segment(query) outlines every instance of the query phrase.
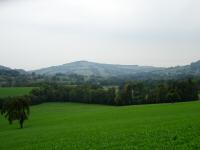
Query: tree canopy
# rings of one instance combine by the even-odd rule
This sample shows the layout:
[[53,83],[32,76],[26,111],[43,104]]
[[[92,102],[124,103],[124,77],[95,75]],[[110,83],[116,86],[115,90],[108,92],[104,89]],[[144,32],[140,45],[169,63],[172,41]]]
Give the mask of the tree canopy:
[[30,101],[28,96],[22,96],[20,97],[13,97],[7,98],[7,100],[5,101],[3,106],[1,110],[1,114],[5,116],[4,117],[8,119],[9,123],[11,124],[14,122],[12,121],[18,120],[20,125],[20,128],[23,128],[24,121],[27,120],[30,113],[30,107],[29,109]]

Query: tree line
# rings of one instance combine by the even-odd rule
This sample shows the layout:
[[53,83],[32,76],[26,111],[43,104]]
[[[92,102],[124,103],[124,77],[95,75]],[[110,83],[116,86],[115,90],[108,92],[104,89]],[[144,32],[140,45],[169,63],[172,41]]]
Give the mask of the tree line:
[[114,105],[120,106],[129,105],[145,104],[160,103],[170,103],[188,101],[197,100],[199,99],[198,94],[200,88],[200,84],[199,80],[195,80],[188,78],[190,79],[178,80],[161,80],[157,81],[153,80],[145,81],[131,81],[124,84],[118,87],[104,87],[97,85],[87,85],[67,86],[55,84],[45,84],[32,90],[29,95],[13,97],[1,98],[0,103],[1,114],[7,119],[11,125],[13,121],[18,120],[22,129],[24,121],[28,119],[29,111],[29,105],[35,105],[47,102],[73,102],[97,104]]
[[189,79],[185,79],[183,80],[175,80],[147,81],[146,82],[142,81],[137,81],[126,83],[124,86],[120,87],[118,92],[117,93],[115,100],[116,105],[125,105],[142,104],[163,103],[167,103],[182,102],[187,101],[198,100],[199,99],[198,95],[199,87],[198,89],[198,84],[196,80]]
[[[87,85],[67,86],[55,84],[46,84],[36,88],[34,88],[28,96],[30,100],[32,105],[40,104],[46,102],[69,102],[90,103],[94,104],[117,105],[126,105],[141,104],[164,103],[170,103],[187,101],[198,100],[199,84],[196,80],[190,79],[185,79],[183,80],[169,80],[151,81],[153,80],[147,81],[131,81],[117,87],[104,87],[96,85]],[[0,100],[0,107],[2,107],[3,100]]]
[[[198,95],[199,89],[199,84],[196,80],[190,79],[184,79],[182,80],[163,80],[156,81],[152,80],[146,81],[133,81],[127,82],[117,87],[104,87],[97,85],[85,85],[69,86],[54,84],[45,84],[39,87],[33,89],[30,94],[26,96],[30,101],[32,105],[40,104],[46,102],[71,102],[90,103],[94,104],[117,105],[126,105],[141,104],[164,103],[178,102],[195,100],[199,99]],[[0,100],[0,109],[3,105],[3,101],[6,101],[7,98],[3,98],[5,99]]]

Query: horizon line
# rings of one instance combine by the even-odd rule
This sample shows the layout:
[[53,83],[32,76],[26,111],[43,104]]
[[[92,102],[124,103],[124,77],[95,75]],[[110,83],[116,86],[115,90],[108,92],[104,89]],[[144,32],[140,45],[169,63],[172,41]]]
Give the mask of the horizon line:
[[14,70],[22,70],[30,72],[28,71],[34,71],[48,68],[53,67],[61,66],[64,65],[73,63],[82,62],[94,63],[98,64],[111,65],[117,65],[128,66],[132,66],[145,67],[149,67],[164,68],[171,68],[185,66],[192,65],[190,64],[195,63],[199,61],[200,61],[200,59],[197,60],[189,63],[189,64],[178,65],[170,66],[162,66],[146,65],[130,64],[123,64],[113,63],[101,62],[97,62],[88,60],[84,60],[84,59],[82,60],[72,61],[61,64],[48,66],[46,67],[42,67],[34,69],[30,69],[16,68],[10,67],[6,65],[1,65],[0,63],[0,66],[6,67]]

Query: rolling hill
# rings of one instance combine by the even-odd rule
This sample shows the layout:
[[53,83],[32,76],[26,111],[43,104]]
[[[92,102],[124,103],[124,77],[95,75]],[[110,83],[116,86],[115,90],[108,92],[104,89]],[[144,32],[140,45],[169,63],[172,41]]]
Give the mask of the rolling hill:
[[166,69],[154,72],[153,73],[155,76],[156,74],[159,75],[157,74],[164,76],[173,76],[171,77],[176,76],[186,75],[199,76],[200,74],[200,61],[196,61],[198,62],[191,63],[190,65],[182,66],[173,67],[167,68]]
[[0,66],[0,70],[10,70],[12,69],[1,65]]
[[33,71],[34,72],[37,74],[53,75],[58,74],[65,74],[69,75],[70,74],[74,74],[86,76],[98,76],[107,77],[116,76],[133,75],[138,73],[147,72],[158,71],[164,69],[162,68],[147,66],[128,65],[123,65],[105,64],[97,63],[85,61],[76,61],[78,62],[74,62],[58,66],[55,66],[42,69]]
[[172,67],[168,68],[164,68],[149,66],[127,65],[105,64],[86,61],[78,61],[74,62],[61,65],[55,66],[50,67],[37,70],[30,71],[26,71],[18,69],[13,69],[3,66],[0,65],[0,75],[8,76],[25,75],[31,75],[31,73],[36,73],[34,74],[40,75],[53,76],[58,74],[67,75],[74,75],[74,74],[82,76],[86,76],[91,77],[91,76],[98,77],[106,78],[113,77],[126,77],[138,79],[147,79],[151,78],[152,79],[169,78],[189,76],[200,76],[200,61],[194,62],[189,65]]
[[148,66],[129,65],[125,65],[105,64],[97,63],[85,61],[78,61],[76,62],[68,63],[63,65],[55,66],[37,70],[31,71],[37,74],[51,75],[62,74],[68,75],[73,74],[75,74],[85,76],[90,76],[111,77],[118,77],[131,76],[136,78],[141,77],[145,78],[154,77],[168,77],[187,76],[189,75],[196,76],[200,75],[200,61],[194,62],[189,65],[172,67],[168,68],[164,68]]

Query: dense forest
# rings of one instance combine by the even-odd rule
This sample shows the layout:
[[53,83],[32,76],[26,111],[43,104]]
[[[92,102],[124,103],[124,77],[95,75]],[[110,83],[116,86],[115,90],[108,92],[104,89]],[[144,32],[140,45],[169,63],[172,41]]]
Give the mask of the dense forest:
[[[130,81],[125,83],[120,86],[110,87],[105,87],[97,85],[86,84],[80,85],[68,86],[56,84],[45,84],[32,90],[28,97],[31,101],[31,105],[40,104],[46,102],[71,102],[90,103],[94,104],[117,105],[121,106],[124,105],[142,104],[161,103],[172,103],[177,102],[197,100],[199,99],[198,94],[200,87],[200,80],[191,79],[190,77],[186,79],[178,80],[161,80],[157,81],[153,80],[145,81]],[[14,99],[12,98],[4,98],[4,100],[0,100],[2,104],[5,99]]]

